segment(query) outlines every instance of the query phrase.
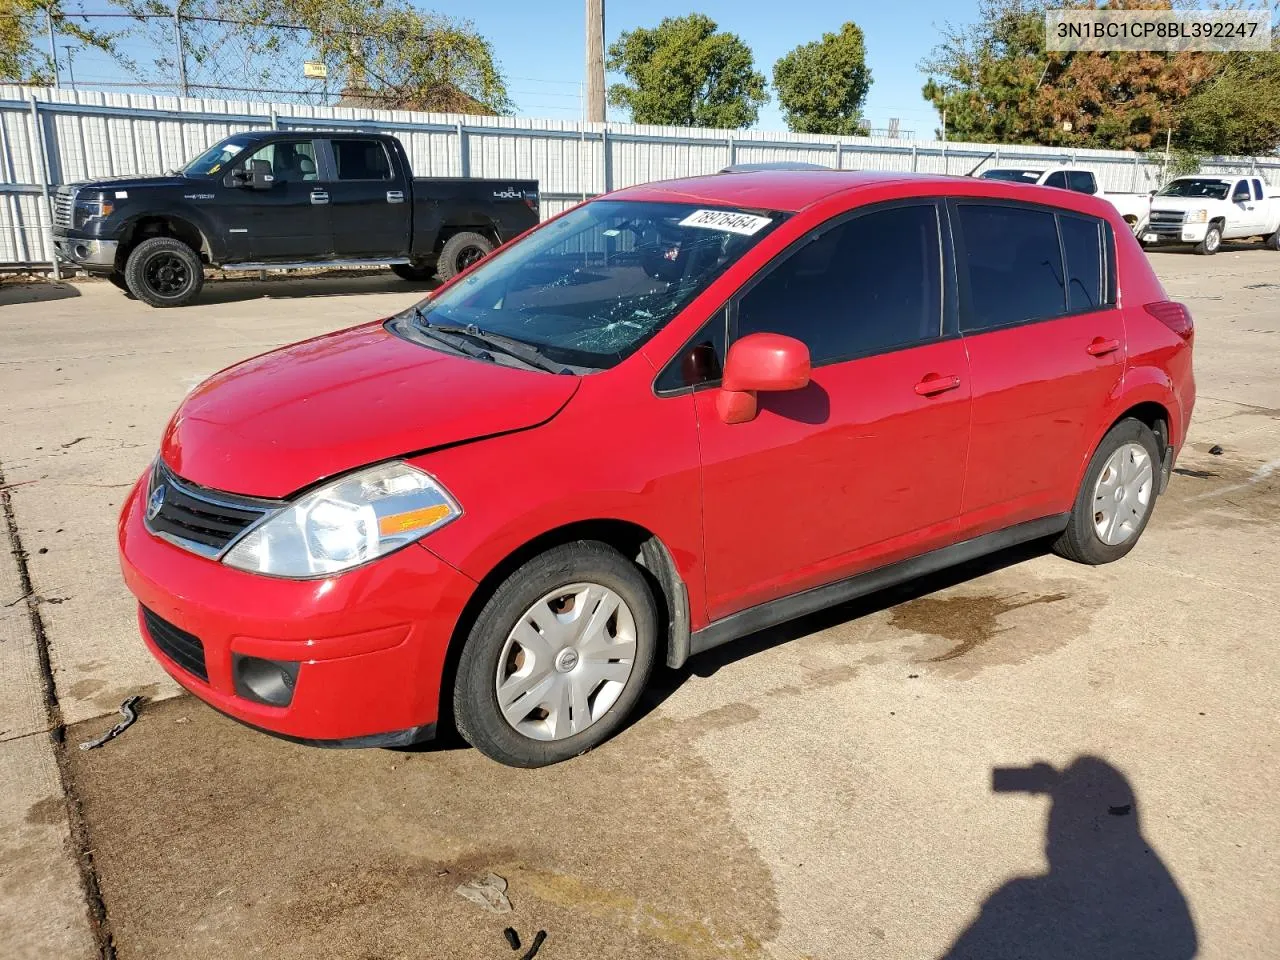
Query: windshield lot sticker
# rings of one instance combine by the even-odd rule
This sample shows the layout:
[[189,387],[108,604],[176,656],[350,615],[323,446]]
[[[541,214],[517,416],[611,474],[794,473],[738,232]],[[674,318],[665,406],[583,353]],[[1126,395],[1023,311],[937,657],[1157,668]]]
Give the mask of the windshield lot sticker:
[[703,209],[694,212],[679,223],[683,226],[724,231],[751,236],[772,222],[770,218],[722,210],[711,210]]
[[114,192],[115,199],[127,199],[128,195],[127,191],[123,190],[118,190]]

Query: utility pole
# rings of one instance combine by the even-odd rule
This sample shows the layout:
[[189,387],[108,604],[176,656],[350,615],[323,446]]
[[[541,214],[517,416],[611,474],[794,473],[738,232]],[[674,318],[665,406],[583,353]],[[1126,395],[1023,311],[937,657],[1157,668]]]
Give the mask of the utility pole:
[[45,7],[47,34],[49,49],[49,53],[54,75],[54,88],[60,87],[58,65],[56,53],[55,33],[53,22],[53,2],[50,0],[50,3]]
[[605,123],[604,54],[604,0],[586,0],[586,86],[587,90],[586,105],[586,119],[590,122]]
[[173,14],[174,24],[174,32],[181,93],[183,97],[189,96],[189,88],[186,68],[185,45],[182,27],[182,14],[183,0],[179,0],[175,5]]
[[74,74],[73,57],[74,47],[70,45],[67,45],[62,48],[65,50],[67,59],[70,85],[73,92],[76,88]]

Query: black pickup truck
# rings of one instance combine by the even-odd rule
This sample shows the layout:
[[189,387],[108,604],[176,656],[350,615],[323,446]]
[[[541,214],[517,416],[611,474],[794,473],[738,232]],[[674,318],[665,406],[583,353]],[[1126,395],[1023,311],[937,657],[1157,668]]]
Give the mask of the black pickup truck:
[[403,145],[391,135],[350,132],[261,132],[239,134],[226,138],[171,175],[107,179],[60,186],[54,196],[54,244],[59,258],[80,269],[105,276],[137,298],[155,307],[183,306],[193,301],[202,287],[204,265],[231,269],[387,265],[406,280],[447,279],[539,221],[539,198],[537,181],[413,177]]

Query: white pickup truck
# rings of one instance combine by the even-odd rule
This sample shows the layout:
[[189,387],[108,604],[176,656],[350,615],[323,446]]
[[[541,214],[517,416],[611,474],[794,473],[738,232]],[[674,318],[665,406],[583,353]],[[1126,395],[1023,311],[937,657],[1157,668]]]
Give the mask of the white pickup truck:
[[1138,234],[1143,245],[1171,243],[1194,245],[1196,253],[1210,255],[1218,250],[1223,240],[1264,237],[1269,248],[1280,251],[1280,197],[1275,196],[1260,177],[1197,175],[1177,177],[1152,197],[1149,222]]
[[1092,171],[1081,167],[1017,168],[1002,167],[987,170],[980,174],[980,178],[1063,188],[1099,197],[1111,203],[1136,233],[1144,226],[1147,220],[1150,199],[1148,194],[1126,193],[1113,193],[1105,191],[1099,186],[1097,178]]

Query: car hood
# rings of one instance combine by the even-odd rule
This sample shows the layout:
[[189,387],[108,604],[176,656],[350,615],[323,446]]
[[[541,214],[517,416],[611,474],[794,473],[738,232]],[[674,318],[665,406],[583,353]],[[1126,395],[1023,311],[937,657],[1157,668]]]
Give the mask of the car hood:
[[578,389],[578,377],[522,370],[449,354],[403,340],[377,322],[294,344],[240,363],[212,376],[188,396],[167,426],[160,451],[165,462],[177,475],[206,488],[250,496],[281,499],[324,478],[389,458],[535,426],[554,417]]
[[1162,197],[1158,196],[1151,199],[1151,211],[1170,211],[1181,212],[1199,209],[1211,209],[1214,205],[1227,202],[1206,197]]
[[[70,190],[101,190],[110,191],[137,188],[172,187],[181,187],[206,182],[193,180],[177,175],[155,175],[151,176],[126,175],[113,177],[96,178],[92,180],[79,181],[69,185]],[[207,181],[212,184],[217,181]]]

